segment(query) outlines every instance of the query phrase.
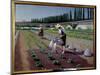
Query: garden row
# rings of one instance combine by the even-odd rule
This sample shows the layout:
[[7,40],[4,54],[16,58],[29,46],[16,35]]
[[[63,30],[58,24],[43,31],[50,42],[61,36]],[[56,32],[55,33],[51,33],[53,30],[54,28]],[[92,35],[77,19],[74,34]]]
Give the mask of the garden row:
[[[75,56],[77,55],[72,55],[72,54],[69,56],[73,56],[71,57],[67,56],[66,58],[66,55],[54,54],[49,51],[46,44],[42,41],[41,40],[38,36],[37,38],[37,35],[33,33],[32,33],[33,34],[28,36],[35,38],[34,39],[36,40],[34,42],[39,49],[38,48],[39,51],[37,52],[41,53],[42,57],[45,55],[47,59],[44,59],[45,61],[48,60],[52,62],[53,63],[51,64],[56,66],[54,67],[59,66],[59,68],[63,68],[64,67],[63,63],[64,63],[66,68],[67,68],[68,64],[70,67],[80,67],[84,65],[85,64],[78,63],[80,62],[76,63],[78,61],[74,61],[76,60],[71,58]],[[37,67],[43,67],[41,68],[45,67],[44,68],[46,67],[42,64],[45,64],[41,62],[40,56],[38,56],[38,55],[34,48],[30,48],[29,51],[29,56],[30,54],[32,58],[35,62],[34,66],[35,65]],[[82,59],[80,58],[79,58],[80,60]],[[30,33],[32,32],[28,32]],[[63,64],[63,67],[62,66]]]
[[[65,30],[65,31],[67,35],[67,36],[77,38],[89,40],[93,40],[93,34],[94,36],[93,31],[94,30]],[[52,34],[56,34],[54,35],[58,34],[56,29],[50,30],[52,29],[47,29],[46,32],[47,34],[47,32]]]

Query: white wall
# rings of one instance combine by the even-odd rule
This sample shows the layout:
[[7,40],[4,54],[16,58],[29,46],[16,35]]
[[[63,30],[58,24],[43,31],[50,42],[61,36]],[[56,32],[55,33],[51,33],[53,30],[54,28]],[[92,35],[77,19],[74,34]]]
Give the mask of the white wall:
[[[10,32],[11,28],[11,10],[10,12],[11,8],[11,6],[10,2],[11,4],[10,0],[1,0],[0,3],[0,75],[10,75],[10,69],[11,63],[10,65],[11,57],[10,59],[11,55],[11,30]],[[100,43],[100,38],[99,40],[100,36],[99,32],[100,30],[100,2],[99,2],[100,0],[33,0],[34,1],[40,1],[45,2],[49,1],[47,2],[63,3],[78,4],[83,4],[92,5],[92,4],[97,6],[97,14],[98,12],[97,17],[97,26],[98,24],[97,29],[98,34],[96,35],[98,35],[97,38],[98,38],[97,41],[98,39],[97,46],[98,46],[97,49],[97,64],[98,62],[97,70],[93,70],[81,71],[77,71],[71,72],[73,71],[67,72],[61,72],[49,73],[45,73],[33,74],[36,75],[81,75],[79,74],[84,75],[98,75],[100,72],[100,67],[99,69],[100,65],[100,45],[99,47]],[[29,0],[31,1],[33,1],[31,0]]]

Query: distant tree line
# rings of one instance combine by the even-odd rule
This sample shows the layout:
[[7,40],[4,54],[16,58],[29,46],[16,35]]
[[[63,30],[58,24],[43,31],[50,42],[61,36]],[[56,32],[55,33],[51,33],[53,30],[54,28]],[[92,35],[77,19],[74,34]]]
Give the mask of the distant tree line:
[[60,15],[55,16],[51,16],[38,19],[32,19],[31,22],[34,23],[53,23],[64,22],[75,21],[88,20],[92,20],[94,17],[93,13],[94,15],[94,9],[92,8],[74,8],[74,10],[69,9],[71,10],[70,11]]

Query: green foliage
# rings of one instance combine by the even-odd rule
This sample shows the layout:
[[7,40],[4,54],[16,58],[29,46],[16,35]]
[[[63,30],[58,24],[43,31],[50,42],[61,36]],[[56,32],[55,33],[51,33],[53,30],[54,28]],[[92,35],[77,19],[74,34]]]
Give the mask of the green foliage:
[[81,38],[81,39],[92,40],[93,38],[93,33],[92,35],[93,31],[94,30],[72,30],[68,31],[67,35],[70,37]]
[[70,57],[67,61],[67,63],[70,63],[68,64],[73,63],[73,61]]
[[[85,19],[93,19],[93,14],[94,14],[94,12],[92,8],[89,8],[89,9],[88,8],[74,8],[74,11],[73,11],[70,9],[70,11],[66,13],[64,13],[59,15],[55,15],[55,16],[48,16],[48,17],[40,18],[40,19],[33,19],[31,20],[32,23],[59,23],[59,22],[80,21],[80,20],[85,20]],[[86,14],[88,14],[88,16],[85,16]],[[86,10],[87,9],[87,10]]]
[[[89,40],[93,40],[93,30],[91,29],[81,30],[83,29],[75,30],[76,29],[72,30],[74,29],[68,30],[70,29],[65,29],[65,31],[68,37],[72,37],[77,38]],[[46,29],[46,32],[54,34],[58,34],[56,30],[52,30],[48,29],[47,31]]]
[[76,28],[78,24],[71,24],[72,28],[75,29],[76,29]]
[[42,63],[39,61],[38,61],[35,63],[36,67],[43,67]]
[[41,60],[37,57],[33,57],[34,61],[39,61]]
[[53,64],[56,65],[61,65],[61,63],[57,60],[53,60]]
[[36,55],[34,54],[30,55],[33,57],[36,57]]
[[82,30],[81,27],[78,27],[78,30]]
[[71,30],[70,26],[69,28],[68,26],[67,30]]
[[55,60],[55,59],[51,53],[48,53],[48,58],[51,60]]

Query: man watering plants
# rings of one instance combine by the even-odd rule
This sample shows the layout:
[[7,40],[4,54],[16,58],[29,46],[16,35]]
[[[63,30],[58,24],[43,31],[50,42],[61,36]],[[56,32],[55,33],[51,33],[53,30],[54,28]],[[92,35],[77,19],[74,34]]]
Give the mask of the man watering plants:
[[59,37],[54,38],[56,39],[51,40],[50,45],[49,43],[49,48],[52,48],[52,51],[56,51],[57,52],[56,48],[58,44],[59,45],[62,47],[62,53],[63,55],[65,51],[66,39],[66,34],[64,30],[64,26],[63,28],[60,24],[57,24],[56,27],[58,29]]

